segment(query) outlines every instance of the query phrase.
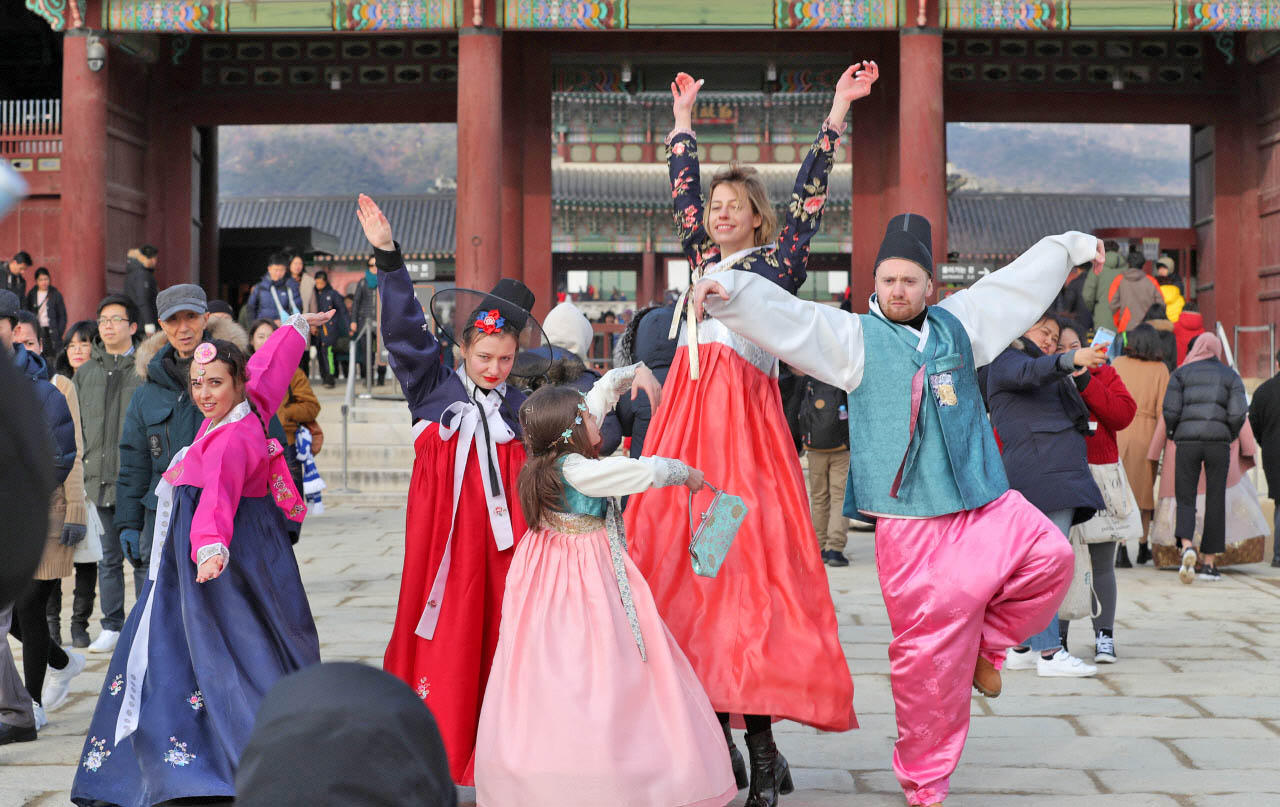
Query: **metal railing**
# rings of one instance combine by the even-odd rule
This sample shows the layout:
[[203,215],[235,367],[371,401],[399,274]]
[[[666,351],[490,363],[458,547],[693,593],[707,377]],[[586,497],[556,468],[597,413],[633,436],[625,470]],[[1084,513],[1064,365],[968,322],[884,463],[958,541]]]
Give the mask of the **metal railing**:
[[[1255,326],[1244,326],[1238,325],[1234,326],[1232,357],[1239,357],[1239,341],[1241,333],[1269,333],[1270,347],[1268,354],[1268,367],[1275,361],[1276,349],[1276,328],[1275,323],[1265,325]],[[1239,372],[1239,368],[1233,363],[1233,367]],[[1219,324],[1219,331],[1223,327]],[[1222,339],[1224,334],[1219,334]]]
[[0,156],[7,160],[43,156],[59,155],[63,152],[60,99],[23,99],[0,102]]
[[[350,452],[349,423],[353,417],[372,408],[357,406],[357,400],[378,400],[403,401],[405,396],[401,392],[375,395],[373,377],[377,370],[373,342],[377,323],[368,320],[351,339],[348,350],[347,373],[343,404],[341,408],[343,449],[342,468],[343,485],[336,493],[359,493],[360,491],[351,487],[349,479],[349,458]],[[357,346],[362,344],[364,349],[365,392],[356,393],[356,378],[359,365],[357,358]],[[398,389],[398,382],[393,373],[388,374]]]

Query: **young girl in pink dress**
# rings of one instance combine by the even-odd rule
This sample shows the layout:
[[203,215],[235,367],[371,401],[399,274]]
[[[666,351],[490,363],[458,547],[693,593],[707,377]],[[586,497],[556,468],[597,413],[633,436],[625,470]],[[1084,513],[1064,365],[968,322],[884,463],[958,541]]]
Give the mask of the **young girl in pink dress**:
[[527,399],[519,414],[528,456],[517,486],[530,530],[517,545],[507,579],[498,642],[477,731],[475,777],[480,807],[599,807],[721,807],[737,792],[719,723],[692,667],[660,617],[647,583],[629,557],[617,497],[665,486],[701,490],[703,474],[679,461],[659,457],[598,459],[599,421],[645,368],[640,364],[609,371],[585,397],[570,387],[543,387]]

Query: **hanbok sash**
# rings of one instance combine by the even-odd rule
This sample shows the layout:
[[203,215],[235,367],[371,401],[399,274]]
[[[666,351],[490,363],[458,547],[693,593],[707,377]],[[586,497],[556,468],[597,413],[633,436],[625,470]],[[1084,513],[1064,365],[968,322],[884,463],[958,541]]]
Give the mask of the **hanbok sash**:
[[698,380],[700,374],[699,357],[699,342],[697,332],[698,324],[692,296],[689,292],[704,277],[728,269],[741,258],[765,248],[764,246],[757,246],[738,251],[720,260],[701,269],[693,268],[689,286],[682,291],[674,307],[675,313],[669,333],[669,339],[677,339],[683,314],[687,320],[688,328],[688,347],[690,374],[691,379]]
[[[497,395],[485,395],[475,400],[456,401],[443,411],[439,424],[439,438],[445,442],[455,440],[455,453],[451,521],[444,552],[415,633],[426,640],[433,639],[444,597],[451,561],[451,554],[458,504],[469,452],[474,454],[478,462],[486,497],[489,522],[499,551],[513,547],[514,537],[505,492],[502,487],[500,474],[494,473],[498,460],[487,440],[476,440],[476,429],[487,424],[487,435],[495,444],[504,444],[515,439],[515,433],[502,418],[500,410],[501,398]],[[415,433],[415,438],[430,424],[425,421],[419,423]]]

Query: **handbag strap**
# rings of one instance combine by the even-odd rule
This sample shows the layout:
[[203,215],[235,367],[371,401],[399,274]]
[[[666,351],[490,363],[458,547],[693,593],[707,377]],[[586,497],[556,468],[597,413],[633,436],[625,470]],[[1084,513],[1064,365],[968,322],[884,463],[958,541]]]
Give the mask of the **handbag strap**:
[[[693,514],[694,511],[693,502],[694,493],[691,489],[688,494],[689,510],[690,538],[692,538],[696,533]],[[722,491],[704,480],[704,486],[718,494],[723,492]]]

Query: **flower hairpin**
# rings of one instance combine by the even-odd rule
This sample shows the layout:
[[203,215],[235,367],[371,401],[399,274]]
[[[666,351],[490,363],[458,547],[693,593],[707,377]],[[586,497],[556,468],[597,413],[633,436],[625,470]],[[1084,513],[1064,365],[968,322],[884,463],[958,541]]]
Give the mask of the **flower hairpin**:
[[[198,345],[193,354],[193,360],[199,365],[207,365],[216,359],[217,353],[217,348],[211,343],[205,342]],[[202,366],[197,369],[197,375],[203,377],[206,373],[206,369]]]
[[476,319],[474,324],[476,328],[490,335],[498,332],[505,326],[506,321],[498,309],[493,309],[484,314]]
[[564,430],[561,434],[562,441],[567,444],[568,444],[571,439],[573,435],[573,431],[572,427],[571,427]]

